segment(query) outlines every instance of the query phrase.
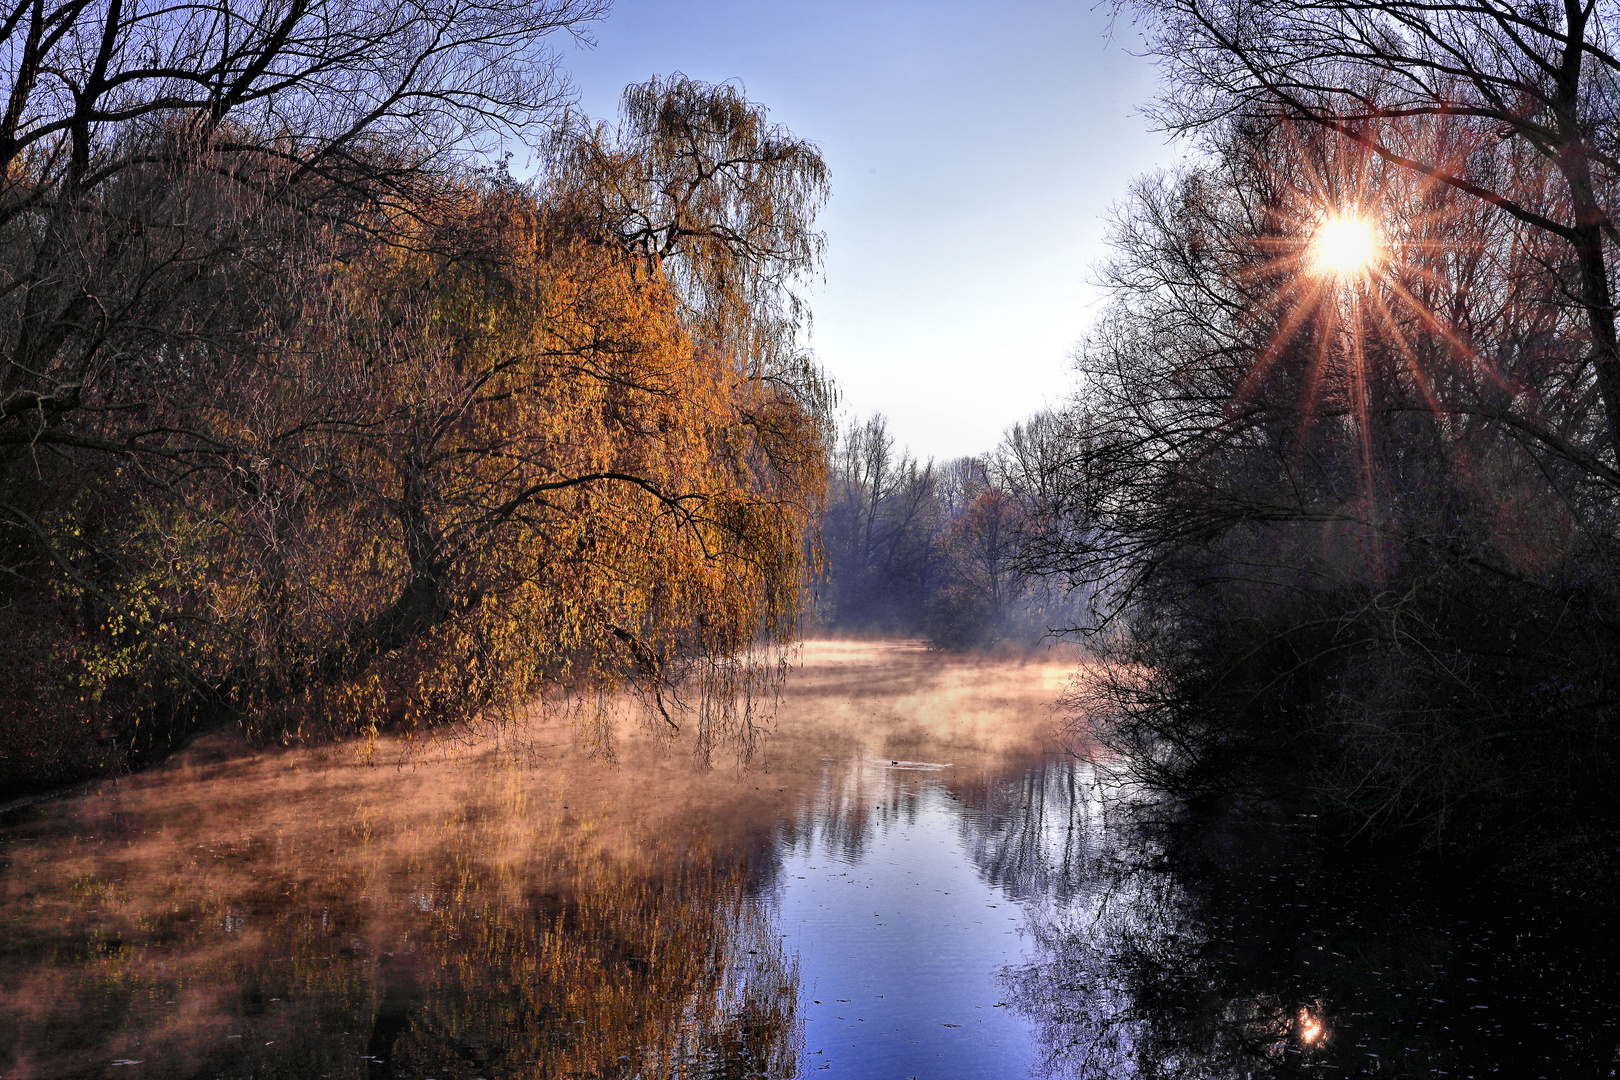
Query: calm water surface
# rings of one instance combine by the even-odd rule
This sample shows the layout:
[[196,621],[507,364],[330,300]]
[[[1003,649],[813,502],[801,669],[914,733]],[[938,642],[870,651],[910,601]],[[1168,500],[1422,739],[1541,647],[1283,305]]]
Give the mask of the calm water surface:
[[764,743],[748,765],[696,769],[689,747],[623,726],[612,762],[588,755],[566,718],[538,718],[516,739],[251,753],[222,741],[197,746],[164,768],[79,797],[11,812],[0,833],[0,1080],[28,1077],[846,1077],[1615,1075],[1620,1062],[1613,923],[1602,911],[1512,894],[1331,874],[1292,829],[1275,826],[1202,839],[1192,852],[1118,824],[1090,773],[1052,741],[1067,665],[947,659],[909,645],[809,644]]

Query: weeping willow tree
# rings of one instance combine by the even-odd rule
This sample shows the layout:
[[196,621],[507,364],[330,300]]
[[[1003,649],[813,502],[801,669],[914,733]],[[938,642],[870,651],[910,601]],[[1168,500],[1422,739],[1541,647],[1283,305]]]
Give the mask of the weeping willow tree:
[[[171,388],[138,407],[76,415],[80,451],[39,466],[46,482],[9,504],[17,567],[40,587],[26,621],[61,693],[21,705],[8,725],[14,785],[160,749],[199,727],[234,716],[263,738],[505,716],[551,687],[582,696],[635,686],[659,721],[678,727],[695,700],[701,748],[748,723],[730,704],[761,672],[737,659],[756,642],[784,643],[795,628],[805,539],[823,484],[829,388],[797,343],[802,310],[788,286],[814,267],[821,240],[811,227],[826,184],[816,150],[764,124],[764,111],[735,92],[677,79],[630,90],[620,142],[570,123],[547,181],[523,187],[496,171],[422,177],[409,204],[347,193],[343,215],[313,215],[266,203],[274,235],[219,265],[227,330],[165,329],[143,377]],[[622,163],[644,162],[644,188],[681,204],[655,255],[610,213]],[[665,154],[665,132],[632,122],[647,95],[663,95],[665,127],[706,125],[685,156]],[[735,158],[753,144],[757,162],[743,169]]]

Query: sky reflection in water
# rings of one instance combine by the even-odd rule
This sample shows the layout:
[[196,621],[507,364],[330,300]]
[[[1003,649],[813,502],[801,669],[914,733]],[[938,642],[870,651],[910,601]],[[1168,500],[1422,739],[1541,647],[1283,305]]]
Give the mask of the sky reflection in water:
[[986,882],[964,844],[965,810],[940,783],[900,784],[875,808],[869,837],[853,852],[818,818],[809,837],[790,837],[785,845],[776,913],[788,943],[800,956],[807,1052],[813,1069],[872,1076],[995,1077],[1026,1074],[1032,1059],[1028,1021],[1007,1006],[996,973],[1022,956],[1021,911],[1004,890]]
[[1090,773],[1054,749],[1049,710],[1069,667],[952,659],[902,645],[808,645],[763,750],[747,768],[694,769],[687,747],[628,730],[613,765],[584,757],[565,723],[537,720],[521,743],[381,747],[368,765],[349,746],[254,755],[224,744],[198,746],[167,767],[88,795],[11,813],[0,835],[0,1078],[31,1077],[616,1077],[1429,1076],[1609,1076],[1618,1063],[1612,924],[1603,913],[1555,911],[1513,898],[1332,873],[1294,829],[1237,830],[1186,845],[1104,821]]

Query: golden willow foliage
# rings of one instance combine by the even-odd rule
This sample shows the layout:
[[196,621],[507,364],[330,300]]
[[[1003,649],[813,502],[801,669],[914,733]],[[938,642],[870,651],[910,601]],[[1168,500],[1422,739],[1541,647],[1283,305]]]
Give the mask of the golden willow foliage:
[[[812,266],[820,241],[809,229],[825,180],[813,147],[799,142],[784,165],[757,108],[732,91],[678,80],[679,108],[716,111],[742,134],[696,144],[681,223],[651,260],[600,209],[619,176],[583,148],[539,191],[498,176],[465,177],[407,213],[378,210],[365,232],[331,225],[260,248],[258,324],[230,353],[200,335],[171,343],[170,374],[182,377],[184,449],[82,474],[31,522],[61,599],[55,661],[73,682],[83,718],[125,747],[161,746],[225,711],[267,737],[507,716],[550,689],[589,696],[632,685],[662,722],[678,724],[695,696],[702,749],[749,722],[749,695],[769,672],[743,659],[757,644],[784,645],[796,628],[807,529],[820,509],[830,388],[796,345],[800,312],[786,285]],[[739,140],[764,144],[746,175],[704,157],[737,151]],[[630,132],[616,162],[660,135]],[[30,754],[56,738],[48,719],[42,726]],[[706,205],[708,183],[726,186],[725,200]],[[776,169],[805,173],[777,187]]]
[[706,341],[751,345],[750,353],[780,363],[793,343],[789,332],[807,314],[791,286],[808,269],[819,264],[825,239],[805,226],[827,195],[828,171],[815,146],[766,121],[765,113],[746,99],[737,85],[707,85],[678,74],[627,88],[618,130],[576,118],[560,127],[553,149],[557,204],[600,236],[611,236],[651,274],[664,270],[676,284]]
[[[318,527],[317,561],[292,583],[266,558],[270,545],[248,545],[237,588],[275,578],[277,610],[267,611],[278,669],[308,699],[362,720],[390,709],[412,723],[458,716],[491,705],[519,706],[549,684],[598,690],[630,677],[657,696],[695,661],[722,665],[763,634],[783,642],[794,628],[805,528],[820,485],[820,387],[754,378],[733,356],[698,347],[662,274],[643,274],[612,247],[548,235],[547,212],[524,195],[476,192],[469,213],[499,245],[497,258],[478,265],[387,249],[341,275],[329,300],[342,314],[310,319],[317,332],[291,346],[303,415],[317,418],[304,453],[332,512]],[[778,447],[794,452],[785,468]]]

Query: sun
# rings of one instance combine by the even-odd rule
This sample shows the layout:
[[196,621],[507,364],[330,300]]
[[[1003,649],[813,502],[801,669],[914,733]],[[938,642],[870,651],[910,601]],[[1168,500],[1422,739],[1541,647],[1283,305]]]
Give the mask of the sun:
[[1376,226],[1371,220],[1359,214],[1346,213],[1327,215],[1317,227],[1311,241],[1311,258],[1315,271],[1322,276],[1346,278],[1364,276],[1378,257],[1379,246]]

